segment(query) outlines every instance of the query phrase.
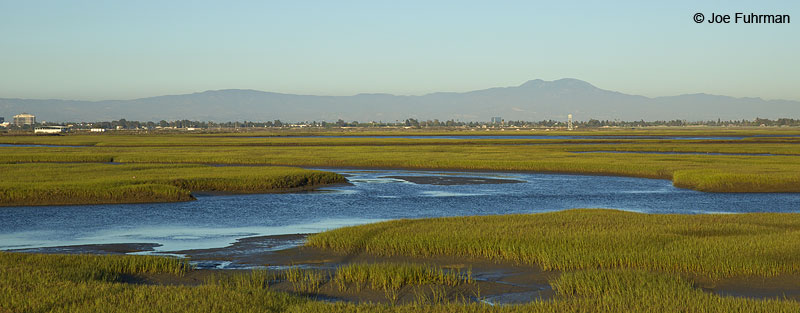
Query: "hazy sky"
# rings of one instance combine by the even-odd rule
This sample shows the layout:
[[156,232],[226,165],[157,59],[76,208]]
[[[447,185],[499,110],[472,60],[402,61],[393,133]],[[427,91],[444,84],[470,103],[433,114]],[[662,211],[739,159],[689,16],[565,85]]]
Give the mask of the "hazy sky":
[[[673,95],[702,92],[727,95],[800,100],[800,13],[798,1],[664,1],[440,1],[308,1],[44,1],[0,0],[0,97],[90,99],[123,99],[233,88],[320,95],[347,95],[378,92],[415,95],[438,91],[462,91],[520,84],[535,78],[551,80],[567,77],[585,80],[601,88],[649,96]],[[791,24],[696,24],[692,18],[697,11],[706,15],[744,13],[791,15]]]

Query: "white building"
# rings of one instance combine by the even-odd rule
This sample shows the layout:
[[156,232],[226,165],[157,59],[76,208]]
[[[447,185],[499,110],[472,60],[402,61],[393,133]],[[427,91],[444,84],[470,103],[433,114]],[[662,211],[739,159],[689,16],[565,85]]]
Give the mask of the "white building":
[[18,126],[22,127],[24,125],[32,125],[36,124],[36,120],[34,115],[26,113],[22,113],[22,114],[15,115],[13,118],[13,123]]
[[64,126],[41,126],[35,128],[34,131],[35,134],[58,134],[67,132],[69,128]]

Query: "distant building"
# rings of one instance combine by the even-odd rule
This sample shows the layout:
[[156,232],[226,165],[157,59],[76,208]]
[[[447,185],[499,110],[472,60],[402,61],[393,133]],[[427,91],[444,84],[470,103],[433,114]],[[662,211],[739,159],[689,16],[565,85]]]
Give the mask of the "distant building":
[[5,122],[4,117],[0,117],[0,124],[1,124]]
[[491,124],[501,124],[503,123],[503,119],[500,117],[492,117],[491,120]]
[[568,114],[568,130],[573,130],[573,118],[572,114]]
[[34,129],[34,133],[39,134],[56,134],[68,132],[69,128],[64,126],[41,126]]
[[13,118],[13,124],[17,126],[29,125],[33,125],[36,123],[35,116],[31,114],[26,113],[22,113],[22,114],[15,115]]
[[92,128],[91,127],[90,132],[104,132],[107,130],[103,128]]

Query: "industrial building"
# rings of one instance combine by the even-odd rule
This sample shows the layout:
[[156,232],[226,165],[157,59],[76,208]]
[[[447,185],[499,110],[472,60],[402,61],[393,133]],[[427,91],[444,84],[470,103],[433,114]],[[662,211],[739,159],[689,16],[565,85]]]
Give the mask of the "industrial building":
[[69,128],[65,126],[42,126],[34,128],[34,132],[36,134],[57,134],[64,133],[69,131]]
[[15,115],[13,118],[13,124],[20,127],[26,125],[33,125],[36,123],[35,116],[31,114],[26,113],[22,113],[22,114]]

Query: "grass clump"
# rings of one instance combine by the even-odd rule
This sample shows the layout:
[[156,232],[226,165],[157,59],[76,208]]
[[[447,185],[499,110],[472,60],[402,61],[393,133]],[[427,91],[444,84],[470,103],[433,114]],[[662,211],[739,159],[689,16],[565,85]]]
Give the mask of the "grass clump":
[[[309,291],[312,297],[302,297],[272,290],[272,285],[291,280],[315,283],[330,277],[330,273],[297,269],[282,271],[257,270],[214,277],[197,286],[168,286],[121,283],[119,277],[123,275],[140,275],[159,274],[180,276],[192,271],[183,260],[163,257],[137,256],[43,255],[35,254],[0,253],[0,311],[9,312],[296,312],[564,312],[800,312],[800,303],[779,299],[753,299],[717,296],[694,288],[688,280],[668,273],[631,269],[602,270],[595,269],[566,272],[550,282],[557,294],[556,298],[517,305],[490,306],[484,303],[451,300],[440,285],[424,285],[431,282],[465,284],[470,279],[466,276],[448,278],[437,269],[425,265],[403,264],[353,265],[332,277],[362,277],[360,273],[369,273],[371,278],[346,278],[353,281],[371,281],[392,280],[397,274],[408,288],[433,291],[423,295],[427,300],[394,305],[365,303],[314,301],[313,290],[295,290],[301,293]],[[321,276],[305,274],[314,272]]]
[[124,275],[139,275],[160,274],[181,276],[191,270],[184,260],[161,257],[143,256],[43,255],[8,253],[0,253],[0,312],[281,312],[292,306],[309,300],[287,294],[244,287],[234,287],[217,284],[204,284],[196,287],[147,285],[122,283],[119,279]]
[[230,275],[216,275],[207,281],[207,284],[211,284],[229,288],[266,290],[275,285],[286,282],[292,286],[291,290],[296,293],[305,294],[314,294],[319,292],[321,286],[330,280],[330,275],[325,271],[320,270],[302,269],[298,267],[291,267],[286,269],[277,271],[262,269],[256,269],[247,272],[237,273]]
[[32,254],[0,252],[0,267],[11,271],[24,268],[35,268],[39,270],[55,271],[64,277],[79,281],[92,280],[114,281],[122,274],[151,274],[166,273],[181,276],[192,269],[189,263],[183,259],[151,256],[94,255],[88,255]]
[[399,220],[338,229],[310,236],[306,245],[348,253],[365,253],[379,255],[475,257],[500,261],[508,261],[539,266],[546,270],[623,269],[638,269],[674,273],[687,273],[715,278],[752,275],[765,276],[800,273],[800,222],[800,216],[795,214],[759,213],[728,215],[653,215],[610,210],[588,210],[587,209],[525,215],[454,217],[414,220]]
[[455,286],[467,283],[472,283],[471,270],[463,273],[458,269],[448,271],[441,268],[423,264],[403,263],[355,263],[342,266],[337,269],[334,280],[341,289],[346,289],[352,285],[357,291],[364,287],[381,290],[390,289],[400,289],[409,285],[421,285],[432,284],[450,286]]
[[[364,288],[383,291],[387,299],[392,303],[396,303],[400,296],[401,290],[410,286],[418,287],[414,290],[418,301],[423,303],[440,302],[447,298],[441,287],[455,287],[460,285],[473,283],[470,270],[463,274],[460,270],[451,270],[447,271],[441,268],[423,264],[403,263],[354,263],[340,266],[332,280],[336,284],[340,291],[345,291],[352,288],[357,292]],[[420,289],[430,289],[430,293],[425,290]]]
[[191,191],[216,191],[238,193],[258,193],[287,191],[347,181],[342,176],[334,173],[286,167],[216,167],[192,164],[93,164],[89,163],[51,164],[0,164],[0,206],[111,203],[162,202],[187,201],[194,199]]
[[794,301],[779,299],[755,299],[720,296],[705,292],[693,287],[688,281],[673,275],[635,270],[588,270],[564,274],[550,283],[557,293],[557,298],[517,305],[500,305],[494,306],[482,303],[444,302],[429,304],[414,303],[394,306],[375,304],[329,303],[307,302],[289,308],[287,312],[434,312],[501,312],[505,313],[518,312],[596,312],[604,313],[633,312],[793,312],[800,310],[800,304]]
[[673,184],[678,187],[703,191],[729,191],[752,192],[797,192],[797,186],[800,186],[800,176],[795,172],[789,172],[778,169],[764,170],[757,173],[749,172],[726,171],[719,169],[704,169],[702,170],[692,170],[676,171],[673,175]]
[[280,272],[280,278],[285,281],[291,283],[294,291],[299,293],[310,294],[317,293],[321,285],[328,280],[328,275],[319,270],[308,270],[297,267],[291,267]]

